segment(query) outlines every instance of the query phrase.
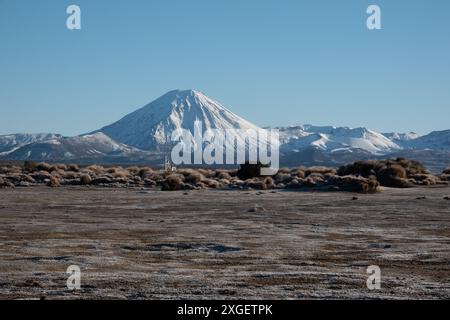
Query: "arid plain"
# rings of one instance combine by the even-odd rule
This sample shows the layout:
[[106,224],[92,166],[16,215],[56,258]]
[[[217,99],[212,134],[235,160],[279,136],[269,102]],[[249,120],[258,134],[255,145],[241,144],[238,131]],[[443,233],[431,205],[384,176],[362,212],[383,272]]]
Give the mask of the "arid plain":
[[[55,188],[37,187],[0,189],[0,299],[66,299],[70,298],[119,299],[222,299],[389,298],[398,299],[411,298],[450,299],[450,187],[442,186],[401,189],[382,188],[379,194],[356,194],[345,192],[308,192],[293,190],[194,190],[166,192],[140,188],[101,188],[80,186]],[[72,292],[66,288],[66,270],[72,264],[81,268],[81,290]],[[377,264],[381,269],[381,290],[368,290],[366,268]]]

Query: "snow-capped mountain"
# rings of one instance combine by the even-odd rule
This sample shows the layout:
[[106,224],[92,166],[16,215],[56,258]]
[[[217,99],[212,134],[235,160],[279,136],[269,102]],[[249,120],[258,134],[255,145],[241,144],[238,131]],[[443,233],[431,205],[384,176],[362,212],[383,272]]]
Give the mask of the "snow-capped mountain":
[[405,143],[405,147],[409,149],[422,150],[427,150],[450,151],[450,130],[445,130],[443,131],[435,131],[423,136],[410,140]]
[[[169,92],[147,105],[131,113],[114,123],[88,134],[74,137],[64,137],[60,135],[48,133],[40,134],[20,134],[0,136],[0,160],[38,160],[51,162],[64,161],[123,163],[131,162],[160,163],[172,145],[171,136],[174,131],[179,133],[183,128],[194,134],[196,121],[201,122],[203,133],[210,129],[262,129],[231,112],[221,104],[194,90],[175,90]],[[381,133],[365,128],[358,128],[304,125],[277,128],[280,135],[280,154],[282,165],[307,165],[322,164],[335,166],[353,161],[378,157],[403,156],[423,161],[431,167],[438,169],[450,165],[450,130],[434,132],[424,136],[413,133]],[[244,137],[238,137],[241,143]]]
[[384,136],[392,141],[398,145],[402,147],[406,147],[410,141],[416,139],[420,137],[420,135],[414,132],[404,133],[399,133],[392,132],[388,133],[383,133]]
[[201,121],[203,133],[209,129],[251,129],[258,130],[258,127],[233,113],[219,103],[209,98],[202,93],[194,90],[187,90],[185,91],[175,90],[167,93],[149,104],[126,116],[120,120],[112,124],[95,131],[102,132],[116,140],[122,143],[145,150],[165,150],[167,146],[172,145],[171,138],[172,132],[181,129],[189,130],[193,135],[195,130],[194,125],[195,121]]
[[350,152],[354,149],[360,149],[376,155],[380,154],[384,154],[401,149],[400,146],[383,135],[367,128],[355,128],[327,126],[297,125],[299,126],[284,127],[278,128],[280,131],[280,138],[282,146],[282,150],[289,151],[294,151],[312,147],[325,151],[334,152],[346,150]]
[[44,161],[64,161],[90,159],[99,159],[115,157],[120,158],[134,158],[138,156],[145,156],[147,153],[132,147],[119,143],[102,133],[71,137],[54,136],[49,139],[29,143],[11,152],[7,155],[3,157],[9,160],[25,160],[30,159]]
[[0,156],[8,154],[26,145],[33,143],[55,139],[61,138],[61,135],[54,134],[50,133],[42,133],[34,134],[18,133],[20,134],[0,135]]

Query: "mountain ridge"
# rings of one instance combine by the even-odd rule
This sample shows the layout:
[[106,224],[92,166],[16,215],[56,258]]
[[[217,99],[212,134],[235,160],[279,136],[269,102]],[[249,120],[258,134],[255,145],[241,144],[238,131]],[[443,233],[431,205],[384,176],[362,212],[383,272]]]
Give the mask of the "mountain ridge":
[[[197,90],[172,90],[115,122],[87,134],[71,137],[66,137],[53,133],[0,135],[0,159],[9,160],[75,161],[82,160],[102,161],[107,159],[113,162],[119,159],[123,161],[140,159],[144,161],[153,157],[153,154],[164,152],[172,144],[171,133],[176,130],[185,129],[193,133],[195,120],[201,122],[204,132],[208,129],[251,129],[260,130],[261,128],[235,114],[223,105]],[[450,152],[450,130],[437,131],[421,136],[413,132],[405,133],[380,133],[365,127],[353,128],[349,127],[319,126],[306,124],[274,128],[280,132],[280,147],[281,157],[285,157],[286,163],[301,164],[301,159],[317,159],[318,163],[325,158],[327,163],[339,163],[353,159],[405,154],[421,157],[431,158],[433,152],[439,153],[440,162],[445,162],[445,154]],[[432,152],[419,152],[422,150],[431,150]],[[450,163],[441,163],[447,167]]]

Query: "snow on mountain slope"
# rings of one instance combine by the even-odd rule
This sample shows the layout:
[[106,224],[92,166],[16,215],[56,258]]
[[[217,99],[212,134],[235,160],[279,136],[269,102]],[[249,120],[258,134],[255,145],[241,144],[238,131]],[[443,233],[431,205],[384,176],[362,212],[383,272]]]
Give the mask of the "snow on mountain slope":
[[410,149],[423,150],[427,150],[450,151],[450,130],[446,130],[442,131],[435,131],[428,134],[409,141],[404,146]]
[[[136,159],[148,159],[163,155],[160,151],[166,151],[174,144],[171,140],[172,132],[187,129],[193,134],[196,121],[201,121],[204,134],[209,129],[246,129],[261,130],[260,128],[236,115],[219,103],[209,98],[200,92],[192,90],[175,90],[169,92],[147,105],[129,114],[116,122],[90,134],[73,137],[64,137],[60,135],[48,133],[38,134],[17,134],[0,136],[0,159],[13,160],[24,160],[28,159],[48,161],[57,161],[84,160],[101,161],[107,158],[113,162],[120,158],[121,163]],[[372,156],[388,156],[392,154],[412,154],[431,159],[434,153],[446,154],[450,152],[450,130],[433,132],[422,137],[414,133],[386,133],[382,134],[366,128],[354,128],[327,126],[298,125],[278,128],[280,134],[281,156],[288,156],[293,163],[305,161],[324,163],[339,163],[356,158],[368,158]],[[242,143],[243,137],[237,140]]]
[[280,139],[282,143],[282,150],[298,150],[310,147],[314,147],[324,151],[329,151],[329,152],[346,150],[350,151],[353,149],[361,149],[374,154],[384,154],[401,149],[401,147],[383,135],[372,130],[364,128],[355,128],[341,127],[325,126],[299,125],[299,126],[280,128]]
[[48,133],[29,134],[19,133],[20,134],[0,135],[0,156],[9,154],[10,153],[28,144],[37,142],[46,141],[59,138],[62,136],[56,134]]
[[140,109],[126,116],[120,120],[108,126],[102,128],[95,132],[102,132],[122,143],[136,147],[145,150],[161,150],[171,144],[171,135],[174,130],[185,129],[194,134],[194,121],[201,121],[203,133],[208,129],[251,129],[258,130],[258,127],[236,115],[219,103],[209,98],[199,91],[189,90],[183,91],[177,90],[169,92],[161,97]]
[[74,159],[91,159],[109,156],[132,157],[144,154],[144,152],[135,148],[119,143],[102,133],[95,133],[97,134],[71,137],[66,137],[58,136],[53,139],[31,143],[17,149],[7,155],[8,160],[26,160],[28,159],[46,161],[66,161]]
[[389,133],[383,133],[383,135],[398,145],[402,147],[405,147],[412,140],[416,139],[420,137],[420,135],[414,132],[404,133],[399,133],[391,132]]

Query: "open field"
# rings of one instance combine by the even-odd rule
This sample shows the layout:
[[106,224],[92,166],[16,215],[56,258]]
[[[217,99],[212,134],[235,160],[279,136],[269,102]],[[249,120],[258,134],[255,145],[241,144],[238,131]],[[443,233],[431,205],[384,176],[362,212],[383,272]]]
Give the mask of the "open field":
[[[39,187],[0,189],[0,299],[30,298],[63,299],[72,298],[167,299],[182,298],[261,299],[351,298],[450,298],[450,199],[450,187],[446,186],[403,189],[384,189],[378,194],[358,194],[339,192],[306,192],[283,190],[248,191],[244,190],[198,190],[166,192],[135,188],[64,187],[55,188]],[[71,265],[80,265],[82,290],[72,293],[66,287],[66,269]],[[369,291],[366,286],[366,268],[371,265],[379,265],[382,273],[381,291]]]

